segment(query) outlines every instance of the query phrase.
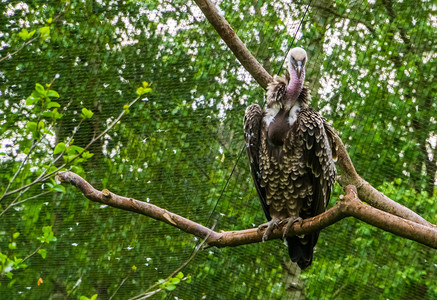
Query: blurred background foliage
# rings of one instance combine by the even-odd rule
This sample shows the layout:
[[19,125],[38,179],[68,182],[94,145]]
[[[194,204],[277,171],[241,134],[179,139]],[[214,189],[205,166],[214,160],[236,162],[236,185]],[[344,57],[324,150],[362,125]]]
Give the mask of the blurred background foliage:
[[[192,1],[141,0],[135,1],[58,1],[1,1],[0,7],[0,294],[7,299],[93,299],[126,299],[144,292],[151,285],[157,299],[282,299],[286,297],[317,299],[437,299],[437,258],[435,250],[386,233],[353,219],[343,220],[321,232],[312,267],[300,274],[291,272],[286,249],[279,241],[222,249],[211,248],[200,252],[182,271],[166,282],[162,281],[187,260],[193,252],[197,239],[165,224],[138,215],[89,202],[76,188],[59,186],[51,175],[46,181],[28,185],[60,167],[73,170],[99,189],[108,188],[112,192],[152,203],[207,226],[217,220],[217,230],[235,230],[255,227],[265,220],[252,184],[245,155],[239,156],[243,145],[242,120],[247,104],[263,102],[264,92],[241,66]],[[437,222],[435,183],[436,178],[437,102],[436,6],[430,1],[374,1],[313,0],[295,43],[308,51],[307,81],[312,91],[312,106],[320,110],[341,135],[359,173],[388,196],[414,210],[433,223]],[[217,3],[226,18],[249,49],[271,74],[277,73],[308,2],[236,0]],[[123,118],[100,139],[85,147],[123,112]],[[220,194],[236,163],[236,168],[221,199]],[[337,185],[331,203],[343,192]],[[138,97],[138,101],[129,108],[128,104]]]

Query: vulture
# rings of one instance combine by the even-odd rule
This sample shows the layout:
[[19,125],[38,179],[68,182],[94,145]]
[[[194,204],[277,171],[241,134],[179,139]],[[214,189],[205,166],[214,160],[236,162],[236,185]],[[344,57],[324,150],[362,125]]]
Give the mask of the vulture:
[[286,242],[291,260],[297,263],[302,270],[312,263],[313,249],[318,239],[319,231],[307,235],[288,237],[287,235],[293,223],[298,222],[302,224],[303,219],[315,216],[325,211],[329,200],[336,176],[336,169],[334,163],[336,153],[333,137],[334,131],[319,113],[308,107],[309,97],[309,92],[304,84],[307,55],[304,49],[298,47],[291,49],[288,58],[288,73],[285,78],[276,76],[268,86],[266,105],[264,109],[257,104],[252,104],[246,108],[244,120],[244,133],[251,171],[255,186],[268,222],[259,226],[259,230],[266,228],[263,237],[263,241],[267,240],[273,229],[287,223],[283,237]]

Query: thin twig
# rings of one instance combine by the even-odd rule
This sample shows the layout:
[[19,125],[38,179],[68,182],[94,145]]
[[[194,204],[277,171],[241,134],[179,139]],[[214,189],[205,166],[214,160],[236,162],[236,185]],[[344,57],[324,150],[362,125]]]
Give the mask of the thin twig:
[[75,285],[73,287],[68,293],[67,298],[69,298],[73,291],[79,286],[82,281],[82,275],[77,281]]
[[0,202],[4,199],[12,184],[13,183],[20,172],[36,146],[41,140],[41,138],[38,140],[33,140],[30,148],[28,153],[24,159],[16,172],[13,177],[10,181],[3,194],[0,198]]
[[141,294],[129,299],[130,300],[138,300],[145,299],[149,297],[157,292],[161,290],[161,289],[151,292],[154,293],[149,295],[147,292],[160,284],[167,282],[169,280],[181,270],[194,259],[194,258],[207,240],[212,232],[214,232],[215,226],[216,226],[216,222],[215,220],[207,236],[202,241],[199,245],[196,246],[193,252],[187,261],[186,261],[179,267],[174,271],[163,281],[158,282],[149,287],[145,292]]
[[338,294],[339,295],[341,291],[347,287],[348,283],[347,282],[343,284],[340,288],[336,290],[332,297],[334,300]]
[[64,154],[67,148],[68,148],[67,146],[73,139],[75,135],[78,131],[84,119],[81,119],[79,123],[73,130],[73,132],[71,136],[66,143],[65,142],[66,147],[48,166],[40,175],[35,181],[39,180],[40,179],[45,175],[52,165],[56,163]]
[[[0,202],[2,201],[9,190],[11,186],[20,172],[27,161],[30,157],[32,153],[32,152],[41,141],[43,137],[42,134],[38,140],[33,140],[30,148],[28,153],[18,169],[9,183],[3,194],[0,198]],[[50,87],[56,79],[55,75],[49,85]],[[50,131],[52,127],[52,125],[51,124],[47,131]],[[12,204],[18,199],[16,199],[10,204]],[[70,100],[70,102],[67,107],[68,107],[71,102]],[[38,122],[36,123],[39,123],[39,119]],[[49,167],[50,168],[51,164]]]
[[28,45],[41,36],[40,35],[39,33],[38,35],[33,38],[27,42],[23,43],[23,45],[17,50],[12,53],[7,54],[6,56],[0,59],[0,63],[4,60],[11,57],[21,51],[24,47]]
[[34,255],[40,250],[43,245],[42,243],[35,251],[24,258],[21,262],[22,263]]
[[[123,110],[116,120],[115,120],[100,134],[89,142],[82,151],[75,156],[67,163],[65,163],[59,167],[55,170],[49,173],[43,177],[39,177],[32,182],[15,190],[9,192],[4,194],[3,197],[5,197],[15,193],[19,192],[40,182],[42,182],[46,180],[58,172],[83,154],[90,146],[104,135],[111,129],[115,126],[118,121],[125,115],[126,111],[124,110]],[[138,101],[140,97],[138,97],[132,101],[128,106],[131,107],[134,103]]]
[[11,206],[15,206],[32,199],[34,199],[47,194],[50,193],[54,192],[52,191],[48,191],[41,193],[37,195],[27,198],[16,203],[11,204]]
[[126,276],[122,281],[115,291],[110,297],[109,300],[111,300],[115,295],[118,291],[128,278],[129,278],[130,274]]
[[[12,53],[8,54],[4,57],[0,59],[0,63],[4,60],[8,58],[10,58],[14,55],[21,51],[24,47],[32,43],[34,40],[38,39],[41,35],[39,32],[35,37],[24,43],[23,44],[21,47]],[[53,23],[63,14],[64,14],[65,10],[58,14],[58,15],[53,18]]]
[[13,206],[15,205],[17,200],[27,191],[30,187],[25,189],[21,191],[20,191],[19,195],[0,213],[0,217]]

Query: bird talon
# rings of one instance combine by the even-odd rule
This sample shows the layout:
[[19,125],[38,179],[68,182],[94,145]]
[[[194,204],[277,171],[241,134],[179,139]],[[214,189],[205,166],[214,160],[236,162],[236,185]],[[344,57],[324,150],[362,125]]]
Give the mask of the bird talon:
[[257,229],[257,233],[260,234],[262,230],[263,230],[268,227],[268,223],[264,223],[264,224],[259,225]]
[[303,221],[304,220],[300,217],[296,217],[298,218],[290,218],[283,220],[287,222],[287,225],[283,233],[283,238],[285,239],[288,235],[288,234],[294,223],[299,222],[301,228]]
[[259,225],[257,231],[259,233],[261,233],[261,229],[262,231],[265,227],[265,231],[262,237],[262,240],[263,242],[267,240],[272,232],[273,232],[274,228],[278,229],[279,228],[280,220],[276,218],[273,218],[272,220],[266,223]]

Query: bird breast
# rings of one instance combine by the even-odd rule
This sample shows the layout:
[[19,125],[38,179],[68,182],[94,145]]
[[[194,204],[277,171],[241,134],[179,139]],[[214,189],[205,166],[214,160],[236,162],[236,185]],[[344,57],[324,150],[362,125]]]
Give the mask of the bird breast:
[[269,144],[273,146],[282,146],[286,137],[288,132],[297,119],[298,112],[300,111],[300,105],[294,105],[291,109],[287,110],[274,108],[275,109],[267,109],[264,120],[268,128],[268,136],[267,134]]
[[276,146],[282,146],[285,138],[289,130],[290,126],[288,119],[288,115],[285,110],[280,110],[273,119],[268,126],[268,138],[269,144]]

